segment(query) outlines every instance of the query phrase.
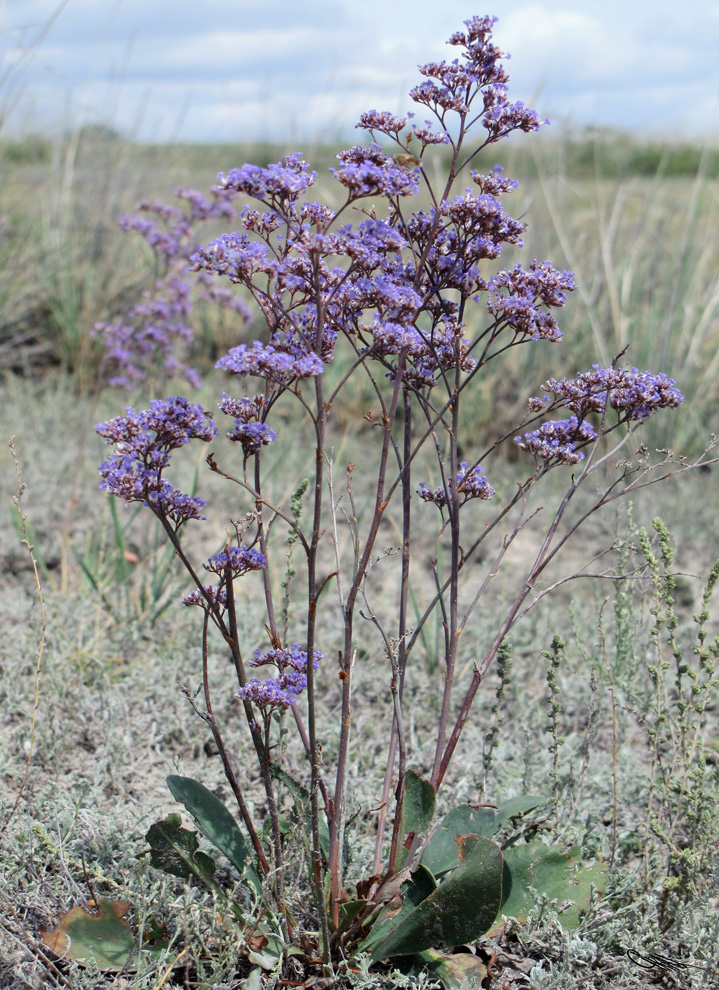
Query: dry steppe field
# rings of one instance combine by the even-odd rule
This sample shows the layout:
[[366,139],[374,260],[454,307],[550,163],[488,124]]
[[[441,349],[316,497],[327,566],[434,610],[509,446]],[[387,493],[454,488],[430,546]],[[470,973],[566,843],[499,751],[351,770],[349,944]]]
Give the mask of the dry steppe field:
[[[140,238],[119,231],[114,219],[144,198],[169,200],[176,185],[208,189],[217,173],[247,161],[275,162],[286,149],[255,147],[141,147],[92,127],[53,144],[40,138],[0,145],[0,480],[3,519],[0,535],[0,987],[239,988],[247,976],[247,930],[224,919],[212,897],[195,884],[154,870],[142,854],[149,825],[179,808],[164,783],[168,773],[195,777],[226,801],[230,797],[212,738],[180,689],[197,690],[202,672],[197,617],[178,603],[186,587],[153,519],[98,492],[97,464],[107,455],[93,424],[182,387],[159,381],[130,396],[104,386],[95,323],[121,315],[156,276]],[[606,886],[576,929],[564,931],[554,904],[539,901],[523,925],[505,930],[473,951],[506,953],[484,987],[581,988],[708,987],[718,984],[719,715],[717,685],[701,656],[719,633],[719,601],[708,599],[706,619],[695,621],[719,548],[718,465],[706,465],[608,507],[576,538],[548,585],[614,545],[599,571],[611,566],[617,578],[580,579],[561,586],[526,617],[512,635],[512,667],[502,682],[495,671],[484,684],[437,808],[535,793],[545,798],[537,833],[609,864]],[[633,142],[623,135],[588,133],[509,143],[501,162],[521,183],[506,207],[529,224],[522,253],[501,262],[548,258],[577,275],[578,288],[561,314],[563,343],[528,355],[520,350],[483,384],[463,444],[510,426],[546,378],[610,360],[625,348],[628,364],[670,373],[687,397],[681,411],[652,420],[642,438],[653,457],[696,460],[719,431],[719,157],[717,149]],[[389,728],[389,667],[381,653],[359,648],[356,669],[347,877],[356,881],[367,872]],[[167,942],[163,951],[142,953],[120,973],[58,959],[42,940],[65,911],[101,897],[128,902],[133,935]],[[426,773],[433,758],[425,724],[438,707],[440,620],[425,627],[405,698],[409,765]],[[239,338],[230,318],[206,309],[197,312],[195,360],[206,380],[193,400],[211,409],[226,382],[212,365]],[[289,414],[269,472],[273,498],[286,504],[299,479],[311,471]],[[480,645],[492,636],[494,612],[511,595],[515,571],[535,545],[522,534],[468,634]],[[204,449],[184,458],[179,479],[222,507],[221,518],[239,518],[248,507],[203,468]],[[367,432],[367,394],[356,393],[337,414],[344,440],[334,454],[340,474]],[[217,689],[216,713],[239,767],[249,767],[249,749],[236,698]],[[331,764],[337,743],[338,685],[329,676],[319,684],[322,757]],[[344,985],[364,988],[432,985],[423,977],[356,967]],[[296,856],[287,902],[300,918],[308,903],[302,836],[292,835]],[[253,644],[263,629],[259,587],[241,591],[241,624]],[[213,521],[187,536],[193,550],[207,558],[223,543],[224,525]],[[682,727],[685,699],[709,678],[705,704],[691,732]],[[413,576],[420,610],[433,535],[418,548]],[[397,591],[378,565],[375,601],[391,611]],[[216,645],[209,662],[214,681],[229,684],[227,653]],[[639,546],[644,527],[659,559],[656,585]],[[497,488],[510,491],[517,465],[507,457],[497,469]],[[654,518],[667,526],[675,556],[662,560]],[[7,440],[12,436],[21,478],[27,547],[17,506],[18,476]],[[326,148],[304,148],[320,173],[333,163]],[[228,891],[237,882],[228,863],[221,861],[216,880]],[[288,741],[285,765],[301,777],[304,763]],[[253,768],[246,785],[259,811],[264,800]],[[385,546],[397,543],[397,519],[387,518]],[[566,643],[553,668],[550,647],[556,634]],[[360,478],[355,493],[360,509],[371,488]],[[307,985],[270,976],[265,986]],[[458,689],[473,676],[470,663],[459,674]],[[321,178],[318,195],[333,196],[329,181]]]

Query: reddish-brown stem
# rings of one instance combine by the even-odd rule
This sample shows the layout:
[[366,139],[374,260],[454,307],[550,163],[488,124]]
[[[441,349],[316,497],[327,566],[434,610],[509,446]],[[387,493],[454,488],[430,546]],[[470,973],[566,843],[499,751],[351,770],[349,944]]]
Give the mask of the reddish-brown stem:
[[352,650],[353,621],[356,598],[369,563],[377,535],[387,504],[384,493],[387,461],[391,443],[391,434],[401,392],[406,354],[403,350],[398,357],[392,396],[383,424],[383,439],[378,469],[375,504],[367,538],[348,593],[344,611],[344,650],[342,662],[342,703],[339,747],[335,788],[335,806],[330,828],[329,868],[331,880],[331,892],[333,916],[339,920],[339,896],[342,879],[341,856],[340,848],[343,834],[345,817],[344,798],[346,783],[351,722]]
[[394,875],[400,837],[406,770],[406,762],[401,709],[401,702],[399,694],[399,670],[396,657],[392,657],[392,679],[391,690],[394,710],[393,729],[397,739],[397,748],[399,753],[398,770],[398,781],[396,789],[396,804],[389,858],[388,870],[385,878]]
[[[441,756],[433,781],[436,790],[441,785],[467,719],[481,681],[495,657],[500,646],[517,619],[522,605],[531,591],[539,575],[553,558],[559,548],[589,515],[608,500],[604,497],[600,498],[575,523],[554,549],[550,548],[566,510],[577,491],[592,469],[599,441],[599,438],[593,445],[578,477],[573,479],[551,522],[528,576],[521,588],[481,665],[476,668],[448,741]],[[628,486],[623,493],[627,493],[633,486]],[[607,454],[599,462],[611,456]]]
[[202,638],[202,660],[203,690],[206,710],[205,719],[211,731],[223,765],[223,771],[235,797],[240,813],[259,861],[262,870],[265,876],[269,874],[270,868],[243,796],[241,788],[235,774],[220,731],[217,725],[212,708],[208,668],[208,632],[209,614],[205,609]]
[[445,658],[444,685],[437,735],[434,761],[430,780],[436,790],[439,784],[439,775],[448,724],[451,711],[451,697],[460,631],[458,627],[458,603],[460,556],[460,494],[458,488],[458,459],[457,446],[459,431],[459,397],[460,369],[457,363],[455,387],[452,406],[452,425],[450,433],[450,489],[448,495],[447,506],[450,518],[451,556],[449,586],[449,622],[448,645]]
[[393,718],[390,740],[388,750],[387,764],[383,784],[383,788],[377,823],[377,836],[375,842],[375,850],[372,873],[376,875],[380,873],[382,862],[382,854],[383,840],[389,804],[393,771],[397,748],[398,735],[396,722]]
[[[318,793],[320,778],[320,755],[316,731],[315,686],[313,659],[316,639],[316,610],[318,593],[317,580],[317,553],[322,529],[323,472],[325,452],[325,430],[327,411],[324,401],[322,375],[314,378],[316,412],[314,420],[316,444],[313,512],[312,531],[307,556],[308,598],[307,623],[307,661],[306,665],[309,745],[310,753],[310,808],[312,835],[312,867],[310,873],[310,881],[316,908],[319,914],[323,963],[328,964],[330,959],[330,933],[324,896],[322,852],[320,843]],[[314,268],[315,296],[317,303],[317,327],[315,343],[315,353],[322,354],[322,336],[324,315],[323,302],[318,269],[319,260],[316,256],[313,260]]]
[[[263,782],[271,825],[275,861],[277,902],[280,912],[284,913],[284,883],[283,860],[281,836],[276,798],[270,768],[270,757],[269,752],[262,738],[262,732],[251,703],[248,699],[242,699],[251,735],[258,758],[261,778]],[[240,686],[246,685],[246,676],[240,648],[234,596],[232,569],[228,566],[224,572],[230,635],[229,642]]]
[[266,611],[273,644],[276,647],[280,645],[276,626],[274,605],[270,580],[269,567],[267,560],[267,536],[263,520],[263,501],[261,497],[260,455],[255,454],[255,472],[254,485],[257,496],[255,503],[255,509],[260,549],[265,559],[265,565],[263,569],[263,575]]
[[[390,850],[388,875],[394,874],[401,822],[404,794],[405,766],[405,751],[401,717],[401,706],[408,654],[406,649],[408,596],[409,588],[411,497],[411,474],[409,460],[411,449],[412,421],[411,392],[406,388],[403,394],[404,416],[402,491],[402,562],[398,630],[398,649],[396,665],[393,660],[392,687],[394,710],[390,750],[388,760],[385,787],[388,791],[396,750],[399,749],[398,781],[396,792],[396,803]],[[378,821],[377,847],[381,854],[381,848],[386,810],[386,803],[382,811],[381,827]]]

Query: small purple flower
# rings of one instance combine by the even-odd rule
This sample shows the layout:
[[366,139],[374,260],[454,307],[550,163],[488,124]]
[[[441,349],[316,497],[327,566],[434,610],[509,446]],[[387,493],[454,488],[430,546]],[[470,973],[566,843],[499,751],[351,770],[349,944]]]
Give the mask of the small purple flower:
[[427,355],[428,349],[426,341],[416,327],[390,321],[377,321],[371,328],[373,340],[373,353],[383,357],[390,355],[396,355],[405,350],[409,358],[423,357]]
[[139,502],[146,504],[157,514],[170,519],[178,525],[192,518],[204,518],[200,513],[205,504],[204,500],[182,493],[162,477],[162,472],[169,463],[170,451],[185,445],[195,438],[209,443],[219,432],[206,411],[182,397],[170,397],[165,400],[154,400],[149,409],[137,413],[130,407],[126,408],[125,415],[96,425],[96,431],[110,443],[115,443],[115,453],[100,465],[101,481],[100,488],[123,499],[126,503]]
[[190,592],[183,594],[182,599],[182,604],[186,606],[197,605],[204,609],[219,607],[224,610],[227,605],[227,594],[225,588],[211,585],[203,585],[204,594],[197,588]]
[[259,570],[265,566],[266,560],[264,556],[260,551],[242,546],[227,546],[224,550],[212,556],[202,567],[209,571],[222,576],[228,568],[234,576],[240,576],[252,570]]
[[263,395],[256,395],[251,399],[245,395],[238,400],[224,392],[222,392],[218,405],[221,411],[232,417],[243,422],[249,422],[259,420],[265,407],[265,400]]
[[[466,47],[474,51],[476,49],[483,51],[487,43],[487,38],[491,35],[494,25],[499,20],[495,16],[480,16],[476,15],[464,22],[467,30],[466,34],[460,31],[453,34],[447,44]],[[501,55],[497,57],[508,57]]]
[[527,132],[539,130],[540,126],[550,123],[547,119],[542,120],[535,110],[528,108],[520,101],[510,105],[504,99],[498,99],[496,104],[482,116],[482,124],[491,136],[491,141],[496,141],[515,130],[521,130]]
[[[298,696],[306,687],[307,652],[298,644],[294,644],[293,649],[273,648],[263,654],[258,648],[250,662],[251,667],[274,665],[279,671],[279,678],[268,678],[263,681],[252,679],[245,686],[238,689],[236,696],[243,700],[253,701],[262,708],[268,709],[280,707],[287,708],[294,704]],[[313,660],[313,669],[318,669],[322,654],[315,650]]]
[[190,519],[204,520],[207,516],[201,515],[201,511],[207,504],[205,500],[182,492],[163,479],[159,488],[149,490],[145,502],[157,514],[167,518],[179,526]]
[[[537,130],[543,122],[534,111],[519,103],[510,104],[506,94],[507,74],[500,61],[507,56],[490,41],[495,18],[474,18],[465,22],[468,31],[455,33],[449,40],[449,44],[463,49],[461,59],[428,63],[420,67],[420,72],[426,77],[425,81],[411,91],[410,96],[416,102],[428,106],[444,127],[446,116],[449,112],[457,113],[465,121],[473,114],[469,126],[477,119],[488,132],[486,143],[495,142],[515,130]],[[482,110],[475,113],[472,104],[481,98]]]
[[364,309],[374,309],[383,314],[383,319],[395,323],[408,324],[412,323],[422,303],[422,299],[407,280],[380,273],[371,278],[362,278],[352,281],[353,306]]
[[115,454],[100,465],[99,470],[102,478],[99,488],[121,499],[127,504],[139,502],[148,506],[157,514],[170,519],[178,525],[191,519],[202,519],[207,518],[200,513],[207,503],[202,499],[188,495],[175,488],[165,479],[160,477],[160,469],[144,467],[141,460],[128,454]]
[[[489,483],[479,464],[471,472],[467,472],[468,462],[461,462],[457,476],[457,492],[461,496],[460,505],[474,498],[488,500],[496,493]],[[446,490],[443,486],[433,489],[425,483],[421,483],[418,492],[422,500],[432,502],[440,507],[446,506],[452,495],[453,490],[452,479],[449,478]]]
[[561,401],[579,417],[591,412],[601,413],[607,406],[614,409],[627,421],[645,419],[659,408],[677,408],[685,399],[673,380],[662,373],[641,372],[635,368],[629,370],[612,367],[604,369],[595,364],[591,371],[580,373],[576,379],[551,379],[542,386],[545,391],[554,395],[555,399]]
[[292,355],[271,345],[264,345],[258,341],[254,341],[250,349],[245,343],[233,348],[216,363],[216,368],[234,374],[245,376],[250,375],[263,378],[283,384],[291,380],[323,374],[324,366],[322,359],[312,351]]
[[371,131],[377,131],[388,135],[398,139],[400,133],[406,126],[408,122],[408,117],[400,118],[388,111],[382,111],[372,110],[361,114],[359,123],[355,126]]
[[234,429],[225,436],[232,441],[240,442],[245,458],[259,452],[264,445],[269,445],[277,439],[277,434],[268,424],[261,422],[244,423],[238,420]]
[[482,193],[495,196],[510,192],[519,187],[519,183],[515,180],[508,177],[503,176],[503,168],[499,165],[495,165],[486,176],[476,171],[470,173],[473,181],[479,186]]
[[413,124],[412,129],[414,136],[420,141],[422,153],[429,146],[451,143],[451,136],[445,131],[437,131],[433,130],[431,121],[425,121],[425,126],[421,127]]
[[[288,667],[300,672],[305,672],[307,664],[307,654],[300,644],[295,643],[291,649],[283,648],[273,648],[263,653],[258,648],[250,661],[250,666],[257,667],[272,664],[276,666],[282,674]],[[318,669],[323,654],[315,650],[313,658],[313,669]]]
[[208,442],[218,435],[218,431],[209,414],[199,405],[195,406],[182,396],[172,396],[165,400],[153,400],[149,409],[137,413],[130,407],[125,408],[125,415],[96,425],[96,432],[110,443],[118,444],[118,452],[143,457],[151,457],[153,452],[164,452],[181,447],[195,438]]
[[315,182],[318,173],[309,171],[309,166],[302,160],[300,152],[296,152],[277,163],[273,163],[264,168],[250,164],[244,164],[241,168],[231,169],[226,175],[221,173],[218,177],[218,189],[231,191],[236,194],[244,194],[260,200],[278,203],[296,200],[299,195]]
[[523,336],[536,340],[543,339],[554,342],[560,340],[562,335],[554,316],[538,307],[562,307],[566,301],[566,293],[576,289],[573,273],[565,271],[559,272],[552,267],[548,260],[541,263],[534,260],[528,271],[517,265],[510,271],[502,270],[490,279],[487,310]]
[[356,147],[335,156],[341,161],[341,168],[329,170],[349,191],[351,198],[379,195],[385,197],[416,195],[419,191],[419,185],[414,173],[404,167],[397,165],[375,144],[368,148]]
[[[458,88],[438,85],[428,79],[415,87],[410,92],[410,96],[413,101],[428,107],[441,119],[448,110],[463,115],[467,113],[469,106],[461,91],[461,84]],[[432,63],[428,65],[419,67],[421,72],[437,71],[437,63]]]
[[321,228],[327,227],[335,218],[335,211],[322,203],[304,201],[301,205],[300,210],[300,219],[302,223]]
[[235,428],[226,435],[228,439],[241,443],[245,458],[258,452],[263,445],[267,445],[275,441],[277,437],[276,432],[260,419],[266,406],[263,395],[257,395],[252,399],[246,396],[236,399],[222,392],[219,408],[227,414],[235,418]]
[[482,471],[481,466],[477,465],[472,472],[467,473],[467,463],[462,461],[458,475],[458,482],[457,491],[464,496],[463,501],[475,498],[487,500],[497,493],[488,482]]
[[574,416],[566,420],[548,421],[536,430],[513,438],[520,448],[532,454],[536,460],[553,461],[557,463],[574,464],[583,459],[585,455],[576,449],[579,444],[583,445],[595,439],[597,434],[593,426],[585,420],[581,422]]
[[[376,321],[370,329],[373,336],[372,354],[382,356],[397,355],[404,349],[406,353],[404,381],[415,388],[432,388],[438,381],[439,373],[459,366],[463,372],[471,372],[477,363],[469,353],[470,340],[461,334],[465,324],[458,324],[449,319],[445,319],[428,332],[421,331],[416,327],[390,321]],[[396,369],[394,365],[388,377],[393,378]]]
[[538,262],[535,258],[527,271],[517,264],[511,271],[502,271],[490,279],[490,291],[497,309],[502,307],[498,305],[503,299],[505,288],[512,294],[526,294],[535,301],[549,307],[561,307],[566,303],[567,297],[566,293],[577,289],[573,273],[564,270],[560,272],[553,268],[550,261]]
[[414,214],[407,223],[407,229],[420,250],[427,251],[424,294],[434,300],[443,289],[458,290],[467,296],[487,290],[487,283],[480,272],[479,264],[486,259],[494,259],[502,253],[504,243],[521,245],[524,225],[507,214],[497,197],[484,193],[476,197],[469,188],[463,195],[458,195],[451,201],[442,201],[439,208]]
[[244,687],[239,688],[234,696],[243,701],[248,701],[256,704],[263,709],[274,709],[279,708],[286,709],[292,706],[296,700],[296,694],[288,688],[284,690],[277,678],[268,678],[263,681],[255,678],[247,681]]
[[407,247],[407,242],[400,232],[384,220],[366,220],[358,225],[356,229],[348,226],[340,228],[337,245],[338,251],[350,258],[360,268],[366,272],[378,268],[389,254],[397,254]]
[[276,277],[281,265],[271,254],[267,245],[258,241],[252,240],[245,234],[225,233],[214,239],[205,247],[199,247],[191,256],[189,260],[194,270],[203,270],[212,273],[226,276],[232,283],[239,284],[250,282],[256,275],[263,274]]
[[104,490],[121,498],[127,503],[135,501],[145,501],[150,490],[158,488],[161,484],[157,470],[144,467],[142,463],[129,454],[115,454],[110,457],[98,467],[102,478],[99,487]]
[[153,400],[149,409],[139,415],[139,421],[143,428],[154,431],[158,441],[169,449],[182,446],[197,438],[208,443],[218,435],[218,430],[211,417],[201,406],[192,404],[183,396],[174,396],[164,400]]

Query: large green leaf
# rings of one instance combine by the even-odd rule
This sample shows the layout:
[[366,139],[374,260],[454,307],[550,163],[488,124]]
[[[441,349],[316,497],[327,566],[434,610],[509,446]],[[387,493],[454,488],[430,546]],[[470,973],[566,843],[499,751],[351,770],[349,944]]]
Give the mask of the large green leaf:
[[119,970],[124,969],[135,950],[135,942],[129,924],[123,919],[130,906],[127,902],[100,899],[96,914],[90,914],[78,906],[73,908],[61,916],[55,929],[41,932],[41,941],[57,954],[82,963],[89,962],[93,957],[100,970]]
[[192,875],[196,877],[208,886],[214,886],[213,876],[215,869],[214,860],[198,849],[197,834],[181,827],[181,818],[179,814],[170,814],[164,819],[152,825],[146,834],[146,839],[150,846],[151,865],[156,868],[185,879]]
[[397,871],[405,865],[409,851],[405,846],[405,841],[408,835],[412,834],[422,836],[429,830],[435,811],[435,791],[433,786],[429,781],[422,778],[414,771],[408,770],[405,776],[398,842],[398,852],[395,864]]
[[[457,845],[459,864],[448,874],[447,878],[414,908],[406,911],[406,900],[389,931],[383,929],[381,938],[371,946],[370,954],[373,961],[400,955],[411,955],[431,948],[442,949],[474,940],[488,930],[497,915],[502,899],[502,852],[498,845],[484,836],[467,835],[459,838]],[[411,888],[404,884],[402,894],[410,894]]]
[[474,808],[467,804],[458,806],[447,814],[422,853],[421,861],[437,878],[458,866],[458,852],[457,837],[473,834],[491,838],[497,829],[495,810],[491,808]]
[[234,818],[222,801],[218,798],[201,783],[189,777],[170,775],[165,779],[174,798],[182,804],[193,817],[198,827],[208,840],[228,858],[241,875],[250,851]]
[[446,990],[481,990],[487,977],[487,968],[481,959],[469,952],[443,953],[430,949],[417,954],[415,958],[418,964],[417,968],[426,968],[441,979]]
[[[407,880],[401,883],[399,895],[393,897],[385,905],[367,936],[359,946],[360,951],[371,952],[375,945],[385,941],[388,936],[398,928],[419,905],[437,889],[437,883],[430,871],[420,864]],[[400,881],[402,874],[398,874],[388,881],[392,884]]]
[[411,833],[423,836],[431,824],[435,810],[435,789],[429,781],[422,778],[414,771],[408,770],[405,775],[404,794],[402,805],[401,836],[403,841],[406,836]]
[[541,806],[546,803],[547,798],[534,795],[520,795],[498,806],[495,813],[496,832],[509,821],[519,818]]
[[509,821],[520,817],[544,803],[544,798],[526,795],[522,795],[499,806],[495,809],[490,807],[473,807],[467,804],[459,805],[446,815],[428,843],[421,857],[421,861],[437,878],[457,865],[456,837],[469,834],[476,834],[491,838]]
[[606,863],[598,862],[589,867],[582,866],[578,846],[564,854],[556,847],[546,846],[539,840],[517,843],[504,851],[504,897],[499,914],[525,921],[529,911],[536,902],[536,895],[533,890],[555,902],[558,909],[567,902],[572,903],[559,914],[563,926],[570,929],[579,925],[580,915],[589,906],[592,889],[603,890],[606,883]]

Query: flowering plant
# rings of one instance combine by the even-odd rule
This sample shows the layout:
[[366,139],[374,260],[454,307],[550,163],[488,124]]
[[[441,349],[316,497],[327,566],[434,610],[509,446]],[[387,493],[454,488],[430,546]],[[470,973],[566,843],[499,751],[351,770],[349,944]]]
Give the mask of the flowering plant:
[[[517,620],[550,589],[533,590],[546,567],[591,512],[657,477],[646,458],[619,461],[615,478],[576,515],[568,516],[579,487],[612,459],[650,414],[683,402],[677,386],[667,375],[613,365],[545,383],[516,428],[460,459],[465,392],[478,385],[488,364],[517,346],[554,346],[562,337],[555,314],[574,287],[573,276],[545,261],[491,271],[505,244],[520,245],[524,224],[507,214],[501,200],[518,185],[496,166],[483,173],[472,168],[480,153],[515,131],[534,132],[545,122],[521,103],[509,102],[501,52],[492,42],[493,17],[473,17],[449,40],[459,57],[419,67],[424,80],[409,94],[429,120],[370,110],[358,122],[371,141],[340,152],[332,174],[343,198],[336,209],[309,197],[317,176],[297,152],[265,168],[247,164],[219,176],[211,201],[183,192],[201,220],[211,211],[235,221],[240,229],[189,249],[191,229],[177,215],[154,205],[151,211],[183,229],[180,248],[153,223],[128,222],[177,265],[173,278],[199,275],[204,292],[220,278],[243,288],[263,317],[264,330],[252,343],[239,342],[216,365],[241,381],[236,393],[223,393],[218,408],[235,422],[225,437],[237,445],[242,474],[232,475],[209,454],[210,469],[241,486],[249,513],[229,530],[225,547],[202,566],[213,578],[206,584],[179,537],[186,522],[204,518],[205,503],[176,489],[165,476],[173,450],[193,441],[211,442],[220,435],[210,413],[176,396],[96,427],[115,451],[101,467],[102,488],[127,502],[142,502],[158,517],[195,587],[183,599],[202,613],[204,708],[190,700],[211,729],[262,877],[291,937],[284,899],[285,846],[280,810],[282,785],[306,799],[311,843],[310,876],[323,961],[360,944],[376,959],[459,943],[488,928],[502,906],[502,873],[512,858],[491,836],[534,804],[496,811],[484,825],[466,808],[452,824],[450,852],[423,838],[431,825],[435,795],[444,780],[481,683]],[[354,668],[359,643],[375,635],[388,660],[392,728],[379,810],[374,865],[347,908],[343,855],[348,809]],[[516,592],[481,650],[464,635],[469,620],[521,529],[540,516],[532,497],[547,473],[567,465],[575,470],[516,586]],[[207,663],[211,627],[228,646],[269,813],[269,843],[251,813],[246,799],[247,777],[238,773],[213,713]],[[424,625],[438,611],[443,633],[439,711],[431,731],[433,758],[427,781],[408,767],[402,698]],[[269,425],[282,395],[295,401],[314,448],[314,474],[286,504],[273,504],[263,471],[267,449],[282,428]],[[336,494],[332,455],[337,410],[357,375],[370,386],[378,414],[370,415],[361,473],[373,479],[369,513],[355,510],[356,464],[348,464],[345,500]],[[301,620],[290,616],[287,599],[278,602],[270,573],[276,534],[284,525],[291,551],[301,550],[306,590]],[[235,607],[235,583],[253,571],[263,585],[268,641],[248,659],[243,644],[251,637]],[[334,765],[324,764],[317,723],[317,680],[332,665],[339,676],[339,731]],[[308,762],[307,788],[292,780],[274,756],[277,713],[291,711]],[[412,624],[409,603],[421,533],[436,523],[430,601]],[[146,325],[109,334],[110,352],[130,380],[138,379],[148,336]],[[506,442],[526,453],[528,467],[514,489],[498,496],[488,463]],[[391,620],[372,607],[372,569],[379,559],[396,568],[396,596]],[[382,523],[396,503],[401,537],[397,552],[377,550]],[[209,814],[185,778],[169,780],[201,825]],[[496,549],[480,578],[468,575],[466,566],[496,536]],[[468,891],[481,906],[460,925],[447,920]],[[437,189],[424,162],[440,147],[446,167],[443,185]],[[470,661],[475,672],[455,705],[458,666]],[[416,480],[430,451],[435,459],[434,482]],[[332,626],[340,632],[336,661],[322,640]],[[249,679],[247,668],[273,667],[275,676]],[[414,212],[405,206],[423,191],[428,207]],[[398,921],[390,907],[398,897],[404,905]],[[350,223],[350,209],[364,213],[361,223]],[[299,642],[288,645],[288,622]],[[301,519],[308,492],[309,524]]]

